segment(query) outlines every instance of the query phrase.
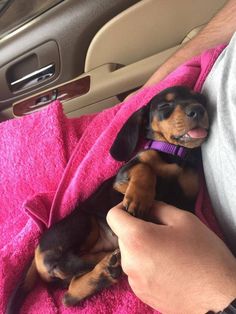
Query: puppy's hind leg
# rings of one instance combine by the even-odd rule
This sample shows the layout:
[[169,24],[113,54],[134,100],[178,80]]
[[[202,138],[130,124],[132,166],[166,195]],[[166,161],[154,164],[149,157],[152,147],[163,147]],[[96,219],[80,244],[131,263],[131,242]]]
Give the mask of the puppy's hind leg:
[[80,277],[74,277],[71,282],[69,286],[68,292],[64,295],[63,303],[68,306],[74,306],[79,302],[105,288],[117,282],[119,277],[121,276],[122,272],[120,261],[120,251],[121,250],[117,249],[113,252],[108,254],[96,265],[92,271]]

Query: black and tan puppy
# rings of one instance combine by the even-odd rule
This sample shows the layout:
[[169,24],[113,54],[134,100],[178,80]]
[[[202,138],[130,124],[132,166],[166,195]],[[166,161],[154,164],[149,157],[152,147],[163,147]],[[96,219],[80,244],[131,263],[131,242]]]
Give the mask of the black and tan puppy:
[[[33,261],[12,295],[6,313],[17,314],[26,295],[33,287],[38,275],[45,281],[49,283],[61,283],[68,288],[63,300],[66,305],[74,305],[105,287],[117,282],[122,272],[120,265],[120,255],[116,236],[110,231],[105,218],[108,210],[115,205],[122,201],[125,208],[132,214],[148,220],[148,212],[155,199],[161,200],[187,210],[193,210],[199,182],[197,171],[200,157],[198,148],[206,138],[208,133],[208,117],[205,107],[206,102],[204,96],[181,86],[175,86],[163,91],[151,99],[147,105],[133,114],[124,125],[117,136],[110,150],[112,156],[118,160],[127,161],[116,176],[105,181],[91,197],[81,204],[68,216],[53,226],[43,234],[36,249]],[[137,147],[140,138],[151,140],[146,147],[140,151],[132,158]]]

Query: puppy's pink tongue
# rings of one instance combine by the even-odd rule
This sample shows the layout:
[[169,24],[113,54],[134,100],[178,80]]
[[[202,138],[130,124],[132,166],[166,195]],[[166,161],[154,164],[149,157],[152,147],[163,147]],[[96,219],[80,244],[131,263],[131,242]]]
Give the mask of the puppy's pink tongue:
[[197,128],[190,130],[187,134],[192,138],[205,138],[207,135],[208,134],[206,129],[202,128]]

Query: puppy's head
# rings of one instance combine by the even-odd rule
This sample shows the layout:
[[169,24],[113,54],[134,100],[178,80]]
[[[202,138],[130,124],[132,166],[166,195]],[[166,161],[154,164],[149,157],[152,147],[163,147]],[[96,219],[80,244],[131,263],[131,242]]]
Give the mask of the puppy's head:
[[194,148],[200,146],[206,138],[208,134],[209,123],[206,108],[205,110],[206,100],[202,94],[194,92],[185,87],[179,86],[166,89],[154,97],[150,102],[150,113],[147,137],[154,140],[160,140],[190,148]]
[[209,124],[207,111],[205,110],[206,100],[202,94],[195,92],[184,86],[174,86],[164,90],[152,98],[147,105],[134,113],[126,122],[118,134],[110,150],[111,155],[117,160],[129,160],[136,147],[142,131],[145,137],[152,140],[158,140],[168,142],[177,145],[183,146],[187,148],[194,148],[200,146],[207,137]]

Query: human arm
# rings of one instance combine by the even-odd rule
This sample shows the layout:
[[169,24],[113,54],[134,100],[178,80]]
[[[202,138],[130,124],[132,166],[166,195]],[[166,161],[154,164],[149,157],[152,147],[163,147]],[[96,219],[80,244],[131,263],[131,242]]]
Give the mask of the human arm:
[[130,285],[134,292],[141,300],[164,313],[203,314],[210,310],[216,312],[225,308],[236,296],[236,263],[235,259],[224,243],[192,214],[163,203],[156,203],[153,212],[153,217],[161,223],[161,225],[143,221],[131,216],[121,209],[121,204],[115,207],[108,212],[107,220],[111,228],[118,236],[121,253],[122,268],[127,275]]

